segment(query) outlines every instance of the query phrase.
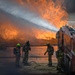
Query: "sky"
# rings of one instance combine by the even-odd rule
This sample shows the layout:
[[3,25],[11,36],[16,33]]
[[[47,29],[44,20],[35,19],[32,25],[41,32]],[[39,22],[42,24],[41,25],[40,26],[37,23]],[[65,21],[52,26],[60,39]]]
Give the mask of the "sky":
[[68,17],[68,13],[65,11],[64,7],[61,6],[62,3],[63,5],[63,1],[55,0],[57,1],[53,0],[0,0],[0,35],[3,39],[8,40],[18,39],[23,41],[26,40],[40,39],[44,39],[49,40],[51,38],[55,38],[55,34],[59,29],[62,26],[66,24],[67,24]]

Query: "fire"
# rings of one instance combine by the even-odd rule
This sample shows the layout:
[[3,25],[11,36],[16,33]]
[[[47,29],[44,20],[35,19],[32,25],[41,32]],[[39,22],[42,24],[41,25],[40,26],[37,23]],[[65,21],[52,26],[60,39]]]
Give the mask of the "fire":
[[[54,0],[56,1],[52,0],[17,0],[19,3],[26,6],[27,4],[28,8],[30,5],[30,10],[35,11],[41,16],[39,17],[41,17],[49,22],[53,25],[57,27],[58,28],[59,28],[64,25],[67,24],[68,16],[67,12],[64,10],[64,7],[62,7],[62,4],[64,0]],[[38,39],[40,38],[49,39],[45,37],[55,37],[55,33],[49,32],[43,32],[43,34],[40,32],[36,33],[39,35],[35,37],[39,38]]]
[[0,29],[0,33],[2,37],[6,40],[11,40],[16,38],[18,33],[14,26],[9,24],[6,25],[6,24],[2,25],[1,25]]
[[[64,0],[16,0],[17,2],[25,7],[27,7],[28,5],[29,9],[30,10],[36,12],[37,12],[37,15],[38,13],[40,17],[46,20],[52,24],[53,25],[57,27],[58,28],[59,28],[64,25],[67,24],[68,15],[66,11],[62,8],[62,1]],[[10,26],[9,22],[7,25],[7,23],[1,26],[3,27],[0,27],[0,30],[2,30],[0,33],[1,36],[5,39],[12,40],[10,39],[15,39],[18,35],[18,30],[11,24]],[[41,31],[34,30],[35,34],[34,34],[37,39],[45,39],[49,40],[51,38],[55,38],[55,33],[54,33],[50,31],[51,32],[45,31],[43,31],[39,30]],[[23,41],[23,38],[22,39]]]
[[49,40],[50,40],[50,39],[55,37],[55,32],[51,32],[46,30],[42,30],[34,29],[33,34],[34,32],[34,36],[38,39]]
[[41,32],[37,32],[37,34],[36,38],[39,39],[50,40],[50,39],[55,37],[55,33],[49,32],[43,32],[43,35]]
[[64,7],[62,7],[62,3],[65,1],[63,0],[60,1],[58,0],[53,1],[55,0],[16,0],[21,4],[30,6],[30,9],[33,10],[37,11],[41,17],[54,25],[59,28],[64,25],[67,24],[68,16],[67,12],[64,10]]
[[[34,4],[33,6],[35,7],[38,7],[38,11],[40,13],[40,16],[48,21],[57,27],[58,27],[58,28],[64,25],[67,23],[67,18],[68,18],[67,12],[65,10],[63,10],[63,8],[61,7],[61,3],[59,2],[59,0],[55,0],[58,1],[58,3],[54,3],[53,0],[49,0],[48,2],[47,0],[37,0],[37,2],[33,2],[31,4]],[[28,0],[28,1],[31,1],[31,0]],[[33,1],[34,1],[34,0]],[[39,6],[39,7],[38,6]]]
[[[62,9],[64,8],[61,7],[61,2],[60,2],[57,0],[56,0],[58,4],[54,3],[53,0],[48,0],[50,1],[44,0],[38,0],[34,1],[34,0],[33,1],[29,0],[26,1],[31,5],[32,5],[32,6],[34,9],[37,8],[38,13],[39,11],[40,16],[54,25],[59,28],[64,25],[67,24],[68,15],[66,11]],[[35,36],[39,39],[43,39],[41,38],[49,40],[50,38],[54,38],[55,37],[55,33],[51,32],[43,32],[43,34],[40,32],[39,31],[37,36]],[[35,7],[35,8],[34,8],[34,7]]]

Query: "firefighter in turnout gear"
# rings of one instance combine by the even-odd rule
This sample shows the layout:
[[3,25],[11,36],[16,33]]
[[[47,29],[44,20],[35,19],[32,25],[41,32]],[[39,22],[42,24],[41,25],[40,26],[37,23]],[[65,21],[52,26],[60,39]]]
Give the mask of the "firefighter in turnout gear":
[[48,66],[52,66],[52,56],[54,52],[54,48],[49,44],[51,43],[47,43],[47,49],[45,53],[44,54],[45,56],[48,51],[48,63],[49,61]]
[[57,68],[57,69],[60,73],[62,70],[63,64],[62,60],[63,62],[63,55],[64,55],[62,50],[62,46],[60,46],[58,51],[56,51],[56,57],[58,61]]
[[14,53],[16,57],[16,61],[15,62],[17,67],[21,66],[19,65],[21,53],[20,54],[20,49],[21,45],[18,43],[16,46],[16,48],[14,48]]
[[29,51],[31,50],[29,41],[27,41],[25,45],[23,47],[24,56],[23,61],[24,65],[27,65],[28,63],[28,59]]

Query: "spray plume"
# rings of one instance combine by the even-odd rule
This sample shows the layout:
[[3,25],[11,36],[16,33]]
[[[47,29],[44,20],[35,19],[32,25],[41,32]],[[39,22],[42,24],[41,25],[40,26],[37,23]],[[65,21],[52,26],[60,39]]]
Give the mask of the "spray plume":
[[[12,14],[12,15],[28,21],[29,22],[33,23],[33,26],[34,24],[37,28],[37,26],[43,29],[44,28],[49,30],[51,31],[44,30],[46,31],[42,30],[33,29],[32,32],[35,36],[37,39],[47,39],[47,40],[51,38],[51,37],[55,37],[55,33],[51,32],[52,31],[56,32],[57,31],[59,30],[56,28],[59,28],[67,23],[67,20],[68,16],[65,10],[63,10],[61,6],[61,2],[62,0],[59,2],[59,0],[55,0],[55,2],[52,0],[7,0],[3,1],[5,0],[0,0],[0,9],[1,9],[10,14]],[[24,40],[26,39],[22,38],[20,39]],[[15,1],[18,2],[16,5]],[[23,34],[21,33],[21,36],[25,34]],[[18,30],[16,30],[17,32],[18,34]],[[22,36],[24,37],[26,37],[26,36]],[[15,36],[16,37],[19,35]]]
[[65,11],[65,7],[61,5],[64,3],[64,0],[17,0],[20,4],[26,6],[26,5],[33,11],[37,11],[43,19],[45,19],[52,24],[58,28],[59,28],[64,25],[67,24],[68,16],[67,12]]
[[[43,19],[37,16],[33,13],[27,10],[24,10],[26,9],[20,6],[14,5],[15,6],[8,4],[10,3],[6,4],[6,3],[2,1],[1,3],[0,1],[0,8],[5,11],[15,16],[26,20],[36,25],[37,26],[41,26],[50,30],[54,31],[58,31],[58,29],[54,26],[53,26],[49,23]],[[4,6],[3,7],[3,5],[4,5]],[[9,9],[9,7],[10,7],[10,8]]]

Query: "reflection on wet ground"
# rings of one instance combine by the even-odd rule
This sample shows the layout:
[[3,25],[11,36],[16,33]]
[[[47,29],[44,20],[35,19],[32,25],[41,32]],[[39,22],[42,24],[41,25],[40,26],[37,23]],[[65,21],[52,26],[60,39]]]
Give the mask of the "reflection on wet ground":
[[[47,53],[45,56],[44,53],[46,50],[46,46],[33,46],[35,47],[31,47],[31,50],[29,54],[29,61],[32,61],[30,60],[34,61],[38,62],[36,61],[43,63],[41,62],[47,63]],[[0,51],[0,58],[12,58],[10,57],[14,58],[15,56],[13,53],[13,48],[15,47],[8,47],[7,50],[3,51]],[[55,55],[55,51],[52,57],[53,62],[57,62],[56,56]],[[23,51],[22,53],[22,47],[21,50],[21,57],[25,56],[24,55]],[[56,51],[57,50],[57,46],[54,46],[54,50]]]
[[[7,50],[3,51],[0,51],[0,75],[39,75],[37,74],[42,75],[57,75],[56,72],[57,72],[56,67],[57,63],[56,65],[57,61],[55,55],[55,51],[52,59],[53,61],[53,66],[52,67],[48,67],[47,62],[48,64],[47,56],[48,55],[44,56],[44,52],[46,51],[46,46],[40,46],[38,47],[34,47],[30,48],[33,50],[30,51],[29,60],[29,64],[31,65],[25,66],[24,66],[22,62],[23,58],[21,57],[23,57],[22,48],[21,49],[21,55],[20,66],[22,67],[18,68],[16,67],[15,64],[15,57],[13,53],[13,47],[8,47]],[[55,46],[54,48],[56,52],[57,48],[57,47]],[[60,74],[58,75],[62,75],[64,74]]]

